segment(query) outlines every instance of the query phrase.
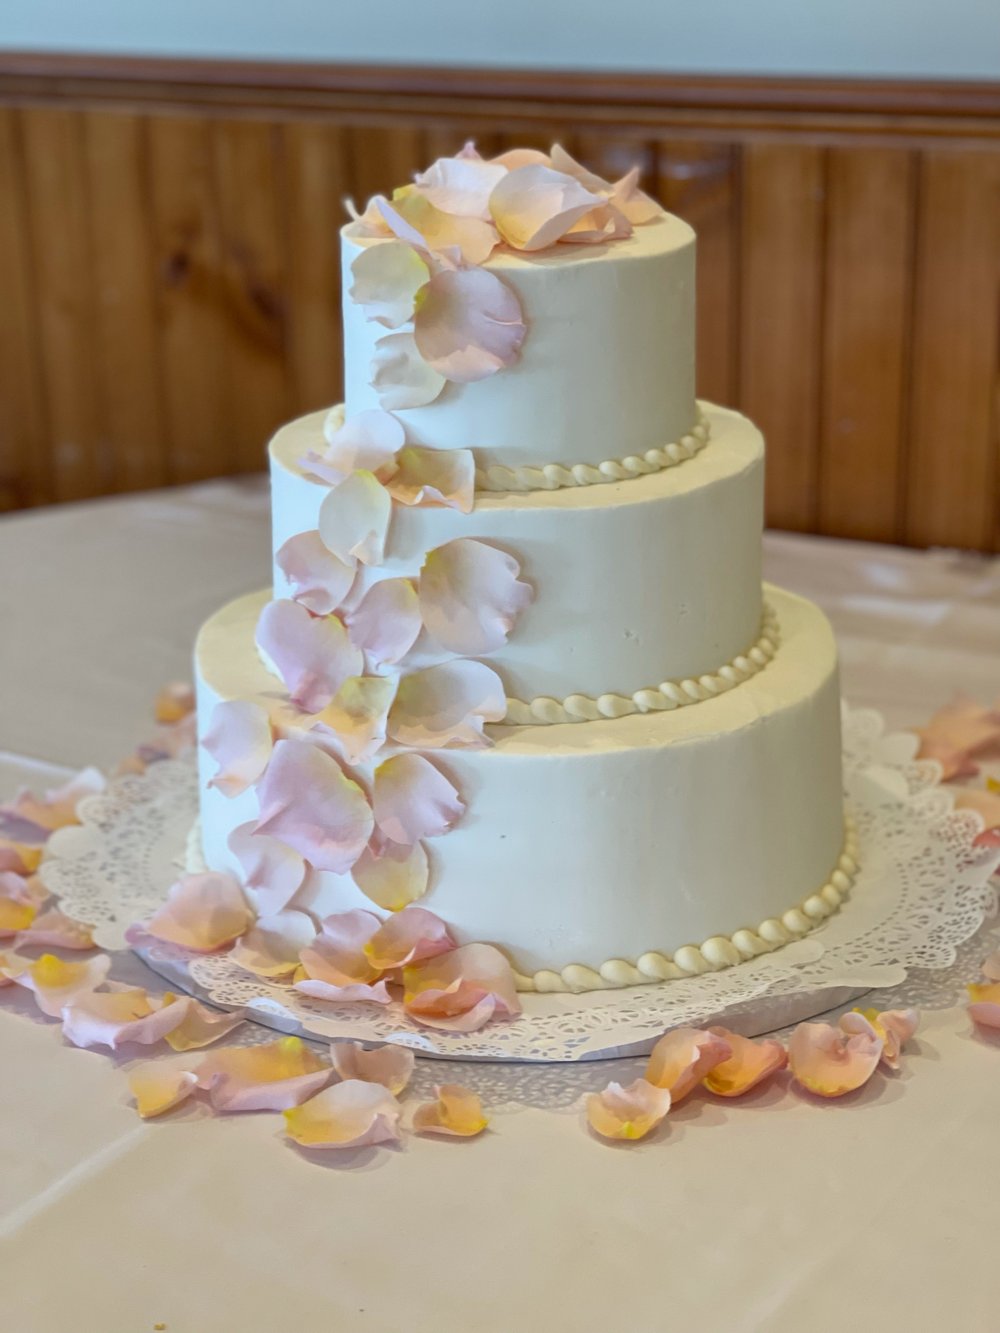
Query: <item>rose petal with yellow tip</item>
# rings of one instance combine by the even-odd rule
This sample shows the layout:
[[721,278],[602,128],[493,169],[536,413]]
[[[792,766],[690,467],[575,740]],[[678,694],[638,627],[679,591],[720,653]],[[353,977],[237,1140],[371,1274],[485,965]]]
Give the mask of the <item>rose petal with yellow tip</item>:
[[915,729],[920,739],[919,758],[934,758],[941,764],[943,780],[947,781],[955,777],[974,776],[980,771],[975,759],[984,754],[1000,750],[1000,706],[985,707],[966,695],[958,694],[949,704],[938,710],[924,727]]
[[479,1095],[456,1083],[435,1086],[436,1101],[421,1104],[414,1110],[412,1122],[413,1128],[416,1132],[458,1137],[474,1137],[487,1128],[489,1121],[484,1114]]
[[197,1087],[197,1074],[187,1070],[172,1070],[155,1061],[129,1071],[128,1078],[129,1089],[136,1103],[136,1110],[143,1119],[154,1118],[172,1109],[187,1099]]
[[178,998],[163,1006],[155,1006],[144,988],[126,988],[113,991],[96,991],[83,995],[64,1005],[61,1012],[64,1036],[73,1045],[86,1048],[104,1046],[114,1050],[131,1043],[149,1045],[162,1039],[182,1022],[187,1008],[187,1000]]
[[851,1036],[827,1023],[802,1023],[794,1030],[788,1044],[789,1067],[795,1080],[812,1093],[829,1098],[839,1097],[856,1090],[865,1084],[878,1066],[884,1044],[874,1031],[860,1030]]
[[968,1007],[969,1015],[977,1025],[991,1028],[1000,1029],[1000,981],[984,984],[972,983],[966,987],[970,1000]]
[[342,1080],[357,1080],[380,1084],[396,1096],[408,1085],[415,1067],[415,1057],[412,1051],[401,1046],[389,1044],[369,1049],[357,1042],[337,1041],[330,1044],[330,1055],[334,1070]]
[[603,1091],[589,1095],[587,1102],[587,1117],[590,1127],[602,1138],[619,1141],[638,1141],[647,1135],[661,1123],[671,1107],[671,1095],[669,1089],[655,1086],[642,1077],[627,1086],[611,1081]]
[[35,917],[29,928],[20,933],[19,944],[83,951],[95,948],[92,925],[78,921],[55,907]]
[[25,880],[19,875],[9,872],[2,872],[0,876],[0,939],[12,937],[29,928],[36,917],[38,909],[27,890]]
[[374,903],[385,910],[397,913],[422,897],[428,889],[430,874],[427,852],[421,843],[405,846],[386,841],[376,850],[369,844],[352,868],[351,874],[358,888]]
[[703,1030],[690,1027],[677,1027],[659,1039],[651,1052],[645,1076],[654,1087],[670,1090],[674,1105],[686,1097],[714,1068],[732,1057],[732,1049],[728,1041],[715,1030]]
[[366,985],[379,977],[382,968],[374,964],[367,954],[366,947],[381,925],[380,920],[374,913],[359,909],[329,915],[321,923],[320,932],[310,946],[301,951],[300,958],[307,978],[321,981],[331,986]]
[[919,1024],[919,1014],[915,1009],[881,1011],[870,1008],[865,1010],[855,1009],[841,1016],[838,1025],[842,1031],[850,1035],[876,1036],[883,1044],[880,1063],[895,1071],[901,1066],[899,1058],[904,1045],[915,1033]]
[[208,1091],[213,1108],[225,1112],[243,1112],[263,1110],[281,1110],[300,1105],[326,1085],[332,1075],[332,1068],[298,1037],[285,1037],[278,1040],[256,1046],[223,1048],[206,1057],[197,1068],[198,1086]]
[[106,786],[106,779],[96,768],[88,767],[75,774],[69,781],[38,796],[27,789],[20,790],[11,802],[0,806],[0,832],[17,839],[17,826],[26,824],[47,833],[66,826],[78,823],[77,810],[80,802],[84,797],[101,792]]
[[330,1149],[358,1147],[400,1140],[399,1123],[401,1108],[393,1095],[380,1084],[355,1080],[348,1080],[330,1086],[295,1108],[285,1111],[286,1134],[302,1147]]
[[454,950],[455,944],[446,924],[432,912],[420,907],[408,907],[385,920],[364,946],[364,952],[372,967],[380,972],[420,962]]
[[37,869],[42,857],[43,850],[41,846],[18,842],[0,835],[0,872],[10,872],[23,876],[29,875]]
[[300,965],[300,952],[311,944],[316,936],[317,930],[310,916],[304,912],[291,909],[286,909],[271,916],[258,918],[252,927],[238,939],[229,954],[230,961],[256,976],[263,978],[280,978],[290,976]]
[[787,1054],[781,1042],[771,1039],[755,1041],[721,1027],[710,1027],[708,1031],[728,1044],[732,1053],[708,1072],[703,1080],[704,1086],[715,1095],[731,1098],[739,1097],[757,1086],[776,1072],[784,1068],[787,1062]]
[[165,1007],[180,998],[187,1002],[182,1022],[164,1035],[166,1042],[175,1051],[180,1052],[205,1048],[242,1025],[245,1021],[241,1011],[227,1012],[214,1010],[190,997],[179,997],[167,991],[159,1002]]
[[154,702],[154,716],[157,723],[168,725],[178,722],[193,712],[196,706],[194,689],[190,682],[172,682],[162,687]]
[[49,1017],[59,1018],[65,1006],[97,989],[107,978],[111,960],[106,954],[100,954],[84,961],[65,961],[51,954],[44,954],[14,978],[18,984],[32,991],[38,1008]]
[[254,918],[239,884],[232,876],[217,871],[183,875],[169,890],[167,902],[155,912],[142,929],[149,935],[196,952],[214,952],[231,943],[250,927]]

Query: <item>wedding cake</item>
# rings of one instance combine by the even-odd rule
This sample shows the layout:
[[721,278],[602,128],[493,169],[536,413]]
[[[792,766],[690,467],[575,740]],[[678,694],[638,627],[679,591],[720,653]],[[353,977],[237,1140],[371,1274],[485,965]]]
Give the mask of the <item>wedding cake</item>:
[[843,808],[837,652],[828,622],[814,604],[761,581],[764,439],[740,414],[696,400],[694,380],[695,234],[638,190],[635,172],[606,183],[561,151],[519,150],[486,162],[471,145],[359,214],[343,229],[345,405],[289,423],[271,441],[274,587],[228,604],[206,623],[196,644],[204,862],[262,887],[262,867],[289,845],[306,867],[291,902],[318,917],[363,907],[381,916],[416,903],[441,917],[457,942],[489,942],[508,956],[522,990],[579,990],[665,980],[733,965],[803,935],[835,911],[852,885],[855,849]]

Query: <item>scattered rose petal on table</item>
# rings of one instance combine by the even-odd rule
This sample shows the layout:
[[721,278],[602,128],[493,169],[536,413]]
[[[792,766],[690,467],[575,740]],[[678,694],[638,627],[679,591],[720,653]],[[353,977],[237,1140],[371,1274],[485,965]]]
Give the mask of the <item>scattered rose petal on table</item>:
[[338,873],[345,873],[361,855],[373,831],[374,821],[368,799],[357,783],[347,777],[337,760],[313,745],[302,741],[282,740],[276,744],[271,762],[258,788],[260,815],[256,828],[258,832],[273,836],[294,849],[315,869]]
[[30,875],[37,869],[42,857],[43,849],[40,845],[33,845],[19,842],[0,835],[0,872],[12,873],[24,876]]
[[19,827],[23,824],[33,826],[44,834],[39,840],[44,841],[44,835],[63,827],[78,823],[77,812],[80,801],[88,796],[102,792],[107,785],[105,777],[96,768],[86,767],[76,774],[65,783],[38,796],[26,788],[20,790],[11,802],[0,805],[0,831],[17,841]]
[[0,939],[10,938],[29,928],[37,915],[38,907],[28,890],[25,878],[11,871],[0,872]]
[[915,1009],[878,1011],[873,1008],[862,1010],[856,1008],[840,1017],[838,1024],[841,1030],[849,1035],[859,1034],[869,1037],[874,1037],[883,1043],[879,1062],[896,1072],[900,1066],[900,1054],[905,1044],[915,1033],[919,1024],[919,1014]]
[[973,1021],[978,1025],[991,1028],[1000,1029],[1000,982],[989,982],[985,984],[977,983],[970,984],[966,987],[969,997],[968,1012]]
[[450,651],[462,656],[474,656],[493,652],[505,643],[519,615],[534,598],[531,585],[519,579],[520,564],[511,554],[474,538],[457,538],[428,552],[421,570],[418,589],[421,614],[424,626],[437,642]]
[[67,1041],[78,1047],[105,1046],[114,1051],[129,1043],[151,1045],[161,1040],[182,1022],[187,1008],[187,1000],[176,998],[163,1005],[153,1003],[148,992],[142,988],[129,987],[117,990],[94,991],[71,1000],[62,1007],[63,1034]]
[[626,1086],[611,1081],[603,1091],[589,1095],[587,1102],[587,1119],[590,1126],[600,1137],[610,1140],[635,1141],[642,1139],[660,1124],[671,1108],[671,1095],[669,1089],[655,1086],[642,1077]]
[[915,729],[920,739],[918,757],[936,759],[942,765],[942,778],[946,781],[956,777],[975,776],[979,770],[974,758],[986,753],[1000,751],[1000,710],[997,706],[985,707],[966,695],[959,694],[947,705],[936,712],[924,727]]
[[22,957],[13,952],[0,952],[0,987],[4,987],[14,985],[18,979],[32,964],[32,959]]
[[412,1051],[398,1045],[389,1044],[367,1050],[360,1042],[338,1041],[330,1044],[331,1061],[336,1074],[343,1080],[357,1080],[381,1084],[395,1096],[400,1094],[410,1081],[415,1067],[415,1057]]
[[216,1010],[202,1004],[191,997],[179,997],[167,991],[160,1002],[165,1006],[180,998],[186,1001],[185,1013],[181,1023],[166,1034],[165,1040],[174,1051],[181,1052],[205,1048],[242,1025],[245,1021],[242,1010],[230,1012]]
[[192,1071],[171,1069],[154,1060],[128,1072],[128,1087],[135,1101],[138,1114],[144,1119],[154,1118],[172,1109],[187,1099],[197,1087],[197,1075]]
[[388,711],[395,695],[396,685],[394,680],[377,675],[359,676],[347,678],[327,706],[311,717],[312,730],[321,733],[331,733],[338,743],[337,749],[349,765],[358,765],[372,760],[384,744]]
[[184,875],[171,886],[167,900],[140,929],[148,935],[196,952],[210,953],[230,944],[250,927],[254,917],[238,882],[228,874],[217,872],[204,872]]
[[329,551],[316,529],[289,538],[278,550],[275,559],[291,586],[292,599],[316,615],[324,616],[333,613],[340,607],[354,583],[357,571],[354,565],[343,561]]
[[421,1104],[414,1110],[412,1122],[415,1132],[457,1137],[474,1137],[487,1128],[490,1120],[485,1116],[479,1096],[459,1084],[443,1084],[435,1087],[436,1101]]
[[57,908],[52,908],[35,918],[29,927],[20,933],[18,942],[22,945],[83,951],[96,948],[93,936],[93,926],[70,917]]
[[243,1112],[265,1110],[284,1110],[299,1105],[324,1087],[332,1075],[332,1068],[298,1037],[284,1037],[274,1041],[257,1046],[221,1048],[204,1058],[197,1069],[198,1086],[208,1091],[213,1108],[225,1112]]
[[704,1086],[715,1095],[731,1098],[740,1097],[785,1067],[787,1060],[787,1054],[781,1042],[773,1039],[752,1040],[724,1028],[712,1026],[707,1030],[730,1047],[731,1055],[712,1067],[703,1079]]
[[164,686],[158,693],[154,702],[154,715],[156,723],[168,725],[180,722],[195,710],[196,704],[194,688],[190,682],[172,682]]
[[65,961],[51,954],[45,954],[11,979],[32,992],[36,1003],[41,1012],[52,1018],[59,1018],[65,1006],[94,991],[106,980],[112,962],[107,954],[100,954],[83,961]]
[[211,714],[208,727],[200,743],[218,765],[216,773],[209,779],[208,786],[217,789],[230,798],[237,796],[258,781],[267,766],[273,750],[274,738],[270,719],[264,707],[254,701],[242,699],[222,701],[215,705]]
[[658,1040],[650,1054],[645,1077],[655,1087],[669,1089],[674,1105],[686,1097],[716,1066],[732,1058],[732,1049],[728,1041],[715,1030],[704,1030],[683,1026],[671,1030]]
[[793,1077],[807,1090],[817,1095],[829,1098],[839,1097],[860,1088],[868,1081],[880,1062],[883,1044],[877,1034],[861,1030],[851,1035],[827,1023],[801,1023],[794,1030],[788,1044],[788,1061]]
[[401,1108],[395,1098],[388,1090],[377,1083],[349,1080],[330,1086],[296,1107],[285,1111],[286,1132],[299,1146],[325,1149],[350,1148],[398,1141]]

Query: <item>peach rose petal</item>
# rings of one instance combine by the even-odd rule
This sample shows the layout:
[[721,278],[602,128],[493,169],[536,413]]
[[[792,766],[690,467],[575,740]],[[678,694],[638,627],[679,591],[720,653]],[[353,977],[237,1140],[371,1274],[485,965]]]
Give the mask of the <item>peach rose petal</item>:
[[1000,982],[1000,950],[996,950],[989,955],[983,961],[981,967],[982,973],[984,977],[991,981]]
[[484,263],[499,243],[499,234],[491,222],[478,217],[459,216],[436,207],[422,192],[414,192],[394,198],[392,205],[382,200],[379,206],[388,227],[397,238],[456,261],[467,267],[473,267]]
[[841,1016],[838,1022],[840,1030],[849,1035],[859,1034],[869,1037],[875,1037],[882,1042],[881,1063],[894,1071],[899,1069],[901,1052],[905,1044],[915,1033],[919,1024],[919,1014],[915,1009],[881,1011],[870,1008],[866,1010],[855,1009]]
[[382,924],[379,917],[363,909],[355,909],[330,915],[321,922],[320,932],[309,947],[301,951],[301,960],[307,979],[318,980],[334,986],[370,983],[378,978],[382,969],[372,963],[365,949]]
[[27,876],[34,872],[40,863],[43,850],[42,846],[22,843],[0,836],[0,872]]
[[391,1093],[379,1084],[352,1079],[332,1085],[295,1108],[285,1111],[286,1132],[291,1139],[302,1147],[328,1149],[352,1148],[399,1141],[400,1106]]
[[95,768],[89,767],[80,771],[65,783],[49,790],[39,797],[26,788],[19,791],[11,802],[0,806],[0,832],[9,838],[31,842],[36,840],[35,836],[22,838],[21,829],[26,826],[25,832],[42,831],[36,841],[44,841],[47,834],[60,828],[78,823],[77,813],[80,802],[85,797],[102,792],[107,785],[105,777]]
[[506,698],[501,680],[492,669],[477,661],[465,660],[442,663],[405,676],[399,683],[395,700],[389,714],[387,734],[400,745],[423,749],[438,749],[450,746],[482,748],[490,743],[484,732],[485,723],[501,721],[506,713]]
[[174,1051],[179,1052],[200,1049],[212,1044],[244,1024],[245,1020],[241,1011],[226,1012],[213,1009],[188,996],[180,997],[168,992],[162,996],[161,1004],[166,1006],[181,998],[185,1006],[183,1018],[179,1024],[166,1033],[165,1040]]
[[12,872],[8,872],[0,877],[9,881],[7,885],[0,884],[0,939],[12,937],[29,928],[36,916],[38,910],[36,905],[21,887],[24,881]]
[[587,1119],[592,1130],[603,1138],[618,1141],[637,1141],[645,1137],[661,1123],[671,1108],[671,1095],[669,1089],[653,1085],[645,1079],[640,1078],[626,1086],[611,1081],[602,1092],[591,1094],[587,1100]]
[[558,242],[581,217],[605,202],[603,196],[587,189],[571,176],[541,164],[531,164],[514,168],[496,184],[489,202],[491,215],[503,239],[515,249],[525,251],[541,250]]
[[352,235],[357,236],[387,237],[391,235],[378,208],[378,203],[384,196],[375,196],[368,202],[363,213],[359,213],[353,200],[349,197],[343,201],[352,221],[350,225]]
[[387,1005],[392,1001],[385,982],[380,980],[371,984],[353,983],[342,985],[337,985],[318,979],[303,977],[294,982],[294,989],[307,997],[324,1003],[339,1004],[366,1004]]
[[270,718],[262,706],[249,700],[220,701],[213,709],[208,728],[202,739],[202,745],[218,766],[208,785],[217,789],[226,797],[234,798],[259,780],[268,763],[273,749],[273,736]]
[[419,602],[413,581],[403,578],[389,578],[375,583],[365,594],[356,607],[344,616],[352,643],[362,651],[370,668],[398,663],[413,645],[421,629]]
[[20,971],[20,959],[15,962],[14,974],[8,978],[33,992],[36,1005],[43,1014],[55,1018],[60,1017],[64,1008],[96,990],[107,978],[111,960],[106,954],[99,954],[88,960],[77,962],[63,960],[52,954],[46,954]]
[[166,903],[156,911],[143,928],[146,934],[196,952],[210,953],[230,944],[250,927],[254,918],[238,882],[228,874],[215,871],[184,875],[171,886]]
[[375,769],[372,792],[374,818],[379,834],[397,844],[411,845],[425,838],[443,835],[455,825],[466,809],[466,804],[449,778],[433,763],[421,754],[403,753],[387,759]]
[[427,284],[414,319],[414,340],[419,354],[432,369],[451,382],[470,383],[489,377],[515,360],[527,332],[516,292],[492,272],[476,268],[438,272]]
[[882,1040],[872,1031],[859,1031],[851,1036],[827,1023],[802,1023],[794,1030],[788,1044],[788,1062],[793,1077],[807,1090],[817,1095],[829,1098],[842,1096],[863,1086],[875,1071],[882,1055]]
[[327,1084],[332,1076],[332,1069],[309,1045],[297,1037],[284,1037],[274,1041],[254,1046],[221,1048],[204,1058],[197,1069],[198,1087],[208,1091],[213,1109],[223,1112],[282,1111],[301,1104]]
[[[363,671],[363,655],[352,645],[342,622],[335,616],[314,617],[304,606],[290,599],[280,599],[269,602],[259,617],[256,632],[256,643],[284,682],[294,703],[308,713],[315,713],[326,707],[345,680]],[[331,499],[340,492],[331,492]]]
[[409,907],[387,918],[364,944],[364,954],[373,968],[381,972],[431,959],[454,950],[456,946],[446,924],[432,912],[420,907]]
[[366,246],[351,264],[353,283],[349,290],[350,299],[365,308],[367,319],[394,330],[412,318],[418,293],[430,276],[427,264],[412,246],[395,239]]
[[260,811],[257,832],[273,836],[294,849],[315,869],[344,874],[350,868],[367,845],[374,826],[371,808],[362,789],[346,775],[336,760],[315,746],[303,741],[284,740],[277,742],[272,760],[258,788]]
[[288,579],[292,592],[292,599],[316,615],[324,616],[336,611],[344,601],[355,579],[355,566],[341,560],[327,549],[317,531],[307,531],[288,539],[279,549],[276,555],[276,563]]
[[490,198],[494,189],[507,173],[505,165],[476,158],[457,156],[438,160],[415,178],[417,192],[437,208],[454,216],[488,219],[490,215]]
[[293,848],[273,837],[254,831],[256,826],[253,821],[236,827],[229,836],[228,847],[242,867],[245,888],[252,892],[259,914],[270,917],[287,907],[303,883],[306,867],[301,855]]
[[[371,471],[360,470],[353,473],[326,496],[320,508],[318,525],[321,538],[328,549],[343,562],[350,563],[356,560],[368,566],[379,565],[383,562],[391,512],[391,498],[385,488]],[[357,674],[357,669],[347,674]]]
[[172,724],[180,721],[194,711],[196,705],[194,689],[190,682],[171,682],[163,687],[158,693],[154,702],[154,715],[156,723],[165,724]]
[[619,180],[612,186],[609,203],[633,225],[643,225],[662,215],[664,210],[655,200],[638,188],[640,172],[638,167],[633,167]]
[[656,1044],[651,1052],[645,1078],[656,1087],[669,1089],[675,1105],[684,1098],[716,1067],[732,1058],[733,1052],[728,1040],[717,1030],[704,1030],[682,1026],[667,1032]]
[[514,975],[505,957],[493,946],[475,943],[462,946],[440,956],[404,968],[404,1008],[409,1017],[423,1026],[440,1029],[465,1032],[477,1030],[494,1018],[516,1018],[522,1011],[516,989]]
[[357,1042],[337,1041],[330,1044],[330,1055],[333,1068],[342,1081],[355,1080],[380,1084],[395,1096],[399,1095],[410,1081],[415,1067],[415,1057],[412,1051],[401,1046],[389,1044],[369,1049]]
[[408,446],[398,454],[396,471],[386,484],[393,499],[405,505],[440,505],[456,509],[463,513],[471,513],[474,501],[475,473],[474,455],[470,449],[445,450]]
[[587,190],[596,195],[609,196],[613,187],[610,182],[582,165],[557,143],[552,146],[549,154],[551,167],[556,171],[571,177]]
[[311,917],[304,912],[288,909],[267,917],[259,917],[252,927],[237,941],[228,957],[238,966],[258,977],[274,979],[288,977],[297,970],[300,964],[299,954],[314,941],[317,931]]
[[973,983],[966,986],[970,1001],[967,1007],[969,1015],[977,1025],[991,1028],[1000,1029],[1000,982],[990,982],[985,984]]
[[35,947],[58,948],[80,951],[90,950],[95,947],[92,925],[76,920],[55,907],[36,917],[28,928],[19,934],[19,944]]
[[945,781],[958,777],[975,776],[979,770],[974,758],[987,753],[994,753],[1000,750],[1000,706],[984,707],[966,695],[957,695],[953,701],[935,713],[925,727],[916,729],[920,739],[919,758],[934,758],[941,764]]
[[588,244],[601,244],[610,240],[624,239],[632,234],[632,226],[623,215],[609,204],[605,204],[586,214],[569,229],[561,239],[565,243]]
[[408,330],[386,335],[377,340],[371,364],[371,385],[375,390],[382,408],[391,411],[407,409],[427,405],[439,397],[447,381],[444,376],[430,366],[418,351],[413,331]]
[[533,599],[532,587],[519,579],[520,564],[512,555],[487,543],[471,538],[457,538],[428,552],[421,570],[419,585],[420,610],[424,626],[437,642],[449,651],[462,656],[473,656],[491,653],[505,643],[519,615]]
[[310,718],[313,729],[332,733],[339,743],[338,747],[348,764],[357,765],[371,760],[385,742],[387,715],[396,691],[396,682],[386,677],[359,675],[346,679],[328,706]]
[[715,1095],[729,1098],[740,1097],[786,1066],[787,1054],[781,1042],[773,1039],[755,1041],[721,1027],[710,1027],[708,1031],[728,1044],[731,1051],[730,1056],[713,1067],[703,1078],[704,1086]]
[[0,988],[16,984],[18,980],[32,964],[32,960],[20,956],[12,952],[0,952]]
[[138,1114],[144,1119],[154,1118],[176,1107],[188,1098],[197,1087],[197,1076],[193,1071],[169,1069],[154,1061],[129,1071],[128,1078],[129,1090],[135,1101]]
[[550,155],[541,150],[529,148],[513,148],[505,151],[489,159],[493,164],[501,165],[512,171],[520,167],[531,165],[552,166]]
[[369,409],[356,414],[346,420],[333,412],[328,415],[324,424],[326,447],[325,462],[340,471],[339,481],[358,469],[378,473],[381,469],[392,465],[396,454],[405,444],[406,437],[404,425],[390,413],[380,409]]
[[420,843],[408,847],[388,842],[380,849],[366,848],[352,868],[352,876],[359,889],[375,904],[387,911],[398,912],[419,899],[428,891],[430,873],[427,852]]
[[64,1037],[75,1046],[86,1048],[102,1046],[115,1050],[126,1044],[154,1045],[180,1024],[185,1016],[188,1000],[177,998],[162,1006],[155,1006],[144,988],[126,988],[112,991],[96,991],[80,996],[63,1006],[61,1013]]
[[490,1120],[484,1115],[480,1098],[473,1092],[458,1084],[443,1084],[435,1087],[436,1101],[421,1104],[414,1111],[412,1122],[415,1132],[465,1138],[474,1137],[487,1128]]

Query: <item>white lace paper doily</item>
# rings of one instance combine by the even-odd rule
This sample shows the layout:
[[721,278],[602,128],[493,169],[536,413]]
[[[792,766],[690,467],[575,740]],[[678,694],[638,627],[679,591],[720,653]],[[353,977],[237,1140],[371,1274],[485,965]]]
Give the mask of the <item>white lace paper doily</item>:
[[[192,955],[167,944],[140,951],[147,964],[171,982],[222,1008],[246,1008],[249,1016],[277,1030],[316,1037],[402,1043],[425,1055],[463,1060],[574,1061],[641,1053],[669,1026],[722,1021],[746,1031],[765,1031],[831,1007],[872,988],[900,987],[910,969],[946,969],[954,963],[957,947],[975,933],[996,906],[990,879],[1000,860],[1000,851],[972,846],[983,824],[975,812],[955,810],[936,763],[915,760],[916,738],[909,733],[886,734],[879,713],[844,708],[845,799],[858,827],[861,868],[850,898],[841,911],[804,939],[732,969],[676,981],[580,995],[525,995],[523,1017],[467,1034],[434,1032],[408,1021],[400,1006],[330,1006],[244,972],[226,955]],[[125,948],[124,930],[156,909],[183,866],[188,835],[197,814],[197,774],[191,758],[155,764],[143,776],[127,776],[80,804],[81,826],[59,831],[50,842],[42,876],[66,912],[96,925],[95,938],[106,950]]]

